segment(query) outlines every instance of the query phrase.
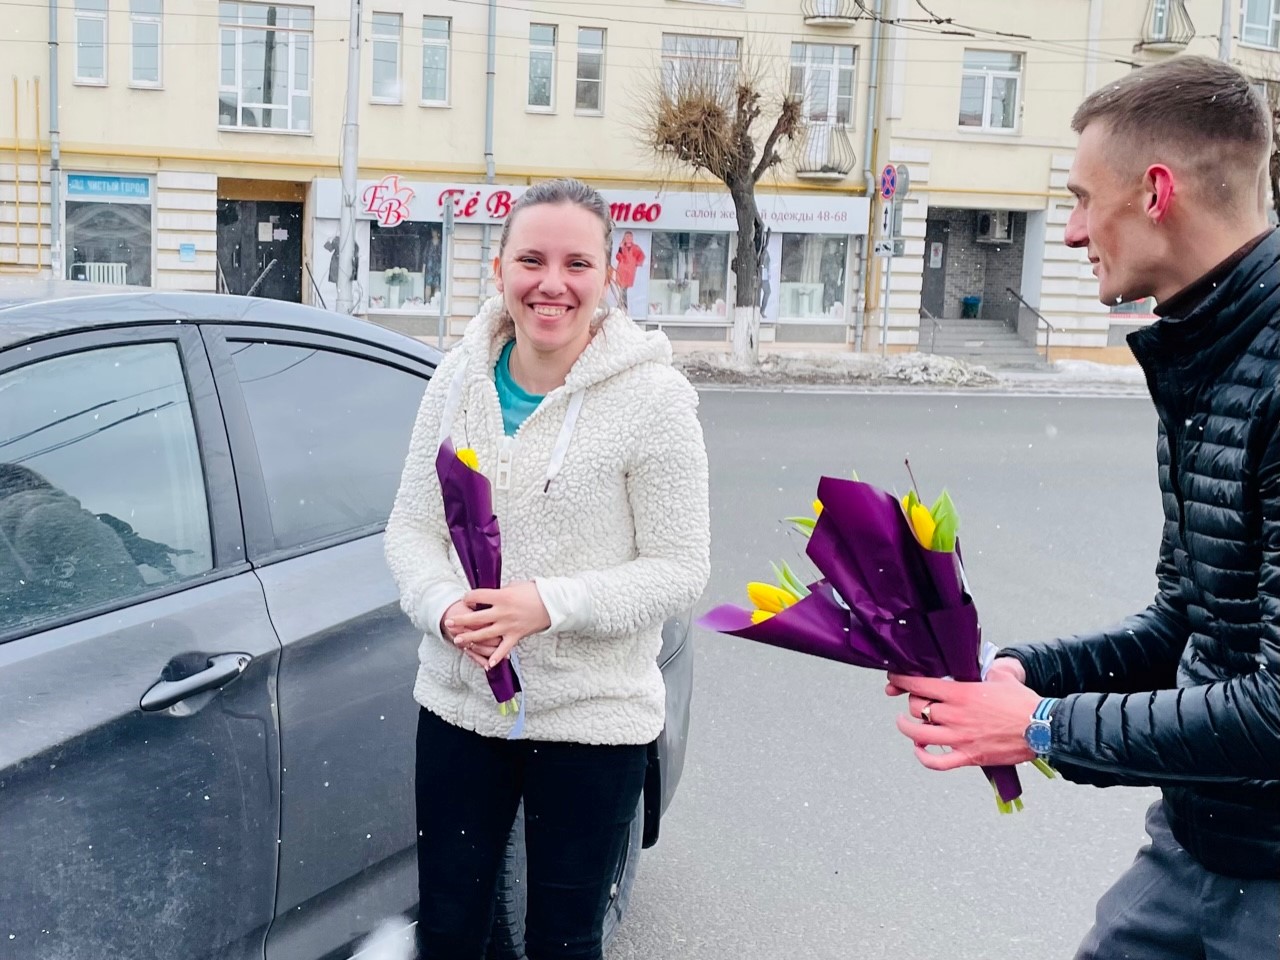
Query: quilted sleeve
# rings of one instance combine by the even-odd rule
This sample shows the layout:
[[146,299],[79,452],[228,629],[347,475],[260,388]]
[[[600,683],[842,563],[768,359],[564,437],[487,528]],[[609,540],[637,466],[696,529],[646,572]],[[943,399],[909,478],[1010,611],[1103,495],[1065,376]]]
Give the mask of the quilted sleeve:
[[1098,783],[1177,785],[1204,782],[1274,780],[1280,767],[1280,489],[1280,425],[1272,424],[1258,476],[1261,516],[1258,592],[1261,614],[1259,648],[1249,669],[1214,683],[1132,693],[1089,693],[1068,697],[1054,714],[1052,760],[1069,779]]
[[1168,474],[1169,462],[1167,439],[1162,425],[1156,448],[1165,513],[1164,528],[1157,567],[1157,593],[1152,603],[1144,610],[1105,630],[1044,643],[1004,647],[1000,655],[1018,658],[1026,670],[1028,686],[1043,695],[1060,697],[1076,693],[1118,693],[1174,687],[1177,665],[1190,631],[1174,557],[1174,539],[1177,529],[1177,508]]

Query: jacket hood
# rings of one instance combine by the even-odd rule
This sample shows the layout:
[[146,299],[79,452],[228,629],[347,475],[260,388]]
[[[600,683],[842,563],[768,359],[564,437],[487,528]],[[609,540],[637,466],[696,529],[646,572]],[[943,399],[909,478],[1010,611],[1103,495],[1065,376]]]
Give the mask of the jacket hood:
[[[609,312],[584,350],[572,367],[561,390],[576,393],[627,370],[646,363],[672,364],[672,348],[665,334],[657,331],[645,332],[622,310],[615,308]],[[482,371],[489,376],[504,344],[515,336],[514,322],[506,311],[502,296],[498,295],[487,300],[474,319],[467,326],[462,343],[468,352],[467,364],[473,374]]]

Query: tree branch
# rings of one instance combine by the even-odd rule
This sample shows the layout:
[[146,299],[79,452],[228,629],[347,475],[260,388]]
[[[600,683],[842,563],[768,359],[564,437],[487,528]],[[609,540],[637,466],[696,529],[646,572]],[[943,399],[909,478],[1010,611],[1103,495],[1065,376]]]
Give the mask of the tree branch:
[[780,162],[782,158],[776,151],[777,142],[784,136],[790,139],[794,138],[799,119],[799,104],[789,97],[784,101],[774,125],[761,149],[759,160],[752,174],[752,184],[757,183],[768,169]]

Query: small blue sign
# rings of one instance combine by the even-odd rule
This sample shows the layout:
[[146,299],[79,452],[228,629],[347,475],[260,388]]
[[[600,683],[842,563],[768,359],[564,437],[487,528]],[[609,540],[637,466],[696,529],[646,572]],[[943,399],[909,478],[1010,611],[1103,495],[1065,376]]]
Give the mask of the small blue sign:
[[81,174],[69,174],[67,180],[67,197],[144,201],[150,200],[150,179],[145,177]]
[[194,262],[196,258],[196,248],[194,243],[181,243],[179,246],[179,258],[181,262]]

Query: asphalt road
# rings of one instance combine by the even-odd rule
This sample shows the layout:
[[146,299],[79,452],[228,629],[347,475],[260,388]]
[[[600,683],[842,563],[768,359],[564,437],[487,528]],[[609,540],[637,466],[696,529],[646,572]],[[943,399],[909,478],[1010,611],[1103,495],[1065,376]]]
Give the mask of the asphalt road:
[[[1069,958],[1091,922],[1094,903],[1145,840],[1141,817],[1156,791],[1080,787],[1024,769],[1026,811],[1001,817],[979,772],[933,773],[919,766],[892,721],[905,704],[883,697],[883,676],[729,638],[698,632],[691,744],[684,779],[657,847],[645,853],[627,920],[609,960],[746,960],[802,957],[814,960],[993,960],[1004,957]],[[702,605],[744,600],[744,583],[767,576],[769,559],[799,559],[803,546],[777,519],[809,508],[818,476],[857,470],[862,479],[903,492],[907,487],[906,456],[928,500],[945,484],[959,506],[966,563],[987,637],[1000,644],[1087,630],[1143,607],[1152,595],[1161,516],[1154,461],[1155,418],[1148,402],[1132,399],[704,392],[702,410],[712,468],[713,574]]]

